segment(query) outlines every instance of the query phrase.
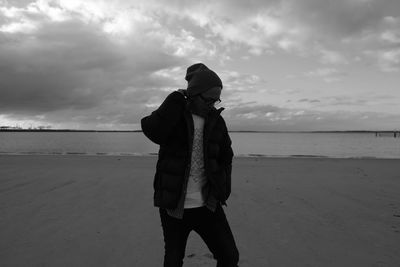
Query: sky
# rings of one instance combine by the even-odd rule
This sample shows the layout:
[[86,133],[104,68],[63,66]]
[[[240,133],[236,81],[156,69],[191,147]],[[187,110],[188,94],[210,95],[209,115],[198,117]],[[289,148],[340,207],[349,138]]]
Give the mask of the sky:
[[126,0],[38,0],[0,1],[0,126],[34,127],[47,126],[56,129],[140,130],[140,119],[155,110],[169,93],[188,85],[184,78],[188,66],[201,61],[221,77],[223,85],[221,106],[225,108],[222,113],[230,130],[297,131],[358,130],[400,130],[400,0],[227,0],[211,1],[171,0],[167,1],[143,0],[130,1]]

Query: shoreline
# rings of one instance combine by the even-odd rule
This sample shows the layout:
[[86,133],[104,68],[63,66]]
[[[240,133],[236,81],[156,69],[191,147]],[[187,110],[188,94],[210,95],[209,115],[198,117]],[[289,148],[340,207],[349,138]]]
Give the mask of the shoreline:
[[[229,133],[389,133],[393,134],[396,133],[400,133],[400,130],[303,130],[305,131],[297,130],[289,131],[269,130],[228,130]],[[76,129],[9,129],[0,129],[0,133],[3,132],[73,132],[110,132],[115,133],[122,132],[137,133],[143,133],[143,130],[102,130],[84,129],[80,130]]]
[[[56,152],[52,153],[42,152],[0,152],[0,156],[88,156],[93,157],[97,156],[102,157],[157,157],[158,153],[154,152],[154,153],[107,153],[98,152],[94,153],[86,152]],[[273,158],[282,159],[300,158],[319,159],[366,159],[389,160],[400,160],[400,158],[394,157],[376,157],[370,156],[348,157],[339,157],[319,155],[277,155],[255,154],[239,154],[234,156],[234,158],[267,158],[275,159]]]

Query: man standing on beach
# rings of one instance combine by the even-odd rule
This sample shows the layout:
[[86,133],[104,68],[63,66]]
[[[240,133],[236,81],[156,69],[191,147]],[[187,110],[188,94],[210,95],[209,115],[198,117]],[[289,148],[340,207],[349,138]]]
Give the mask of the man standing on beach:
[[231,146],[231,142],[224,119],[220,114],[224,108],[217,109],[213,106],[221,99],[222,82],[216,73],[200,62],[188,67],[185,79],[188,83],[187,90],[181,89],[170,94],[164,101],[159,108],[141,120],[142,130],[149,139],[160,146],[155,176],[153,184],[154,190],[154,205],[159,208],[165,244],[164,267],[171,267],[182,266],[188,235],[193,230],[199,234],[209,248],[217,262],[217,267],[237,267],[239,255],[233,236],[222,206],[225,205],[231,191],[231,176],[233,152]]

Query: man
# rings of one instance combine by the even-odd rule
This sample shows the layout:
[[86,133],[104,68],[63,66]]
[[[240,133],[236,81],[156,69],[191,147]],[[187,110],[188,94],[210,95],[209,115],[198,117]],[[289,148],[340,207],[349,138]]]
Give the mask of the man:
[[164,101],[159,108],[140,121],[144,134],[152,141],[160,146],[156,171],[153,184],[154,190],[154,205],[159,208],[165,244],[164,267],[182,266],[188,234],[193,230],[201,236],[217,261],[217,267],[237,267],[239,254],[229,225],[221,205],[225,205],[231,191],[231,176],[233,152],[231,146],[231,142],[224,119],[220,114],[223,108],[217,110],[214,106],[216,102],[220,102],[222,83],[217,74],[202,63],[198,63],[188,67],[185,79],[189,82],[186,90],[181,89],[170,94]]

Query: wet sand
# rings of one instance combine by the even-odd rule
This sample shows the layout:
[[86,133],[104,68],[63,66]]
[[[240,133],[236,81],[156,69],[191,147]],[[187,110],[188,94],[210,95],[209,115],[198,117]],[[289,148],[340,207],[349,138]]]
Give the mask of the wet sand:
[[[240,253],[240,266],[258,267],[275,266],[400,266],[400,160],[378,159],[269,158],[235,158],[233,172],[233,191],[225,210],[235,236]],[[152,181],[157,157],[109,156],[78,156],[0,155],[0,266],[162,266],[163,240],[158,211],[152,204]],[[216,266],[206,247],[196,234],[192,233],[189,238],[184,266]]]

